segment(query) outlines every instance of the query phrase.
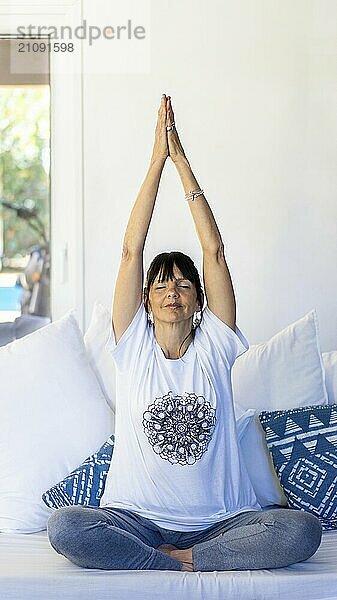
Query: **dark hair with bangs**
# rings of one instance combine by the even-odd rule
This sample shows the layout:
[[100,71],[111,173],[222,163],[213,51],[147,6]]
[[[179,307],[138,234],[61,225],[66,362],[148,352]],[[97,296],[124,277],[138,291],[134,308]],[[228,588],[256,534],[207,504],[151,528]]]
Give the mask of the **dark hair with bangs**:
[[[202,315],[204,302],[204,293],[202,289],[200,278],[198,271],[194,264],[193,260],[188,256],[181,252],[177,251],[171,252],[164,252],[157,255],[152,261],[148,269],[146,277],[146,284],[143,293],[145,308],[146,312],[149,312],[148,308],[149,294],[150,289],[158,274],[161,281],[174,280],[174,275],[173,270],[175,265],[181,272],[183,276],[196,286],[197,299],[201,308],[201,319],[197,326],[199,325],[202,319]],[[192,327],[191,331],[188,335],[192,334],[192,340],[195,336],[195,328]],[[179,349],[179,353],[184,342],[188,336],[186,336],[183,341]]]

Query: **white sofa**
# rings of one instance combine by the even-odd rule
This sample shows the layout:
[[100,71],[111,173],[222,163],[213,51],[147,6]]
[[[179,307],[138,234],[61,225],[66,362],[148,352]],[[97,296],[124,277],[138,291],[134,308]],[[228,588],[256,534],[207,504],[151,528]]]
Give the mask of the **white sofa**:
[[29,534],[0,534],[0,600],[161,600],[165,599],[178,600],[291,600],[299,598],[306,600],[337,600],[337,532],[326,532],[323,536],[322,544],[316,554],[309,560],[299,564],[276,570],[250,571],[197,572],[193,573],[170,571],[106,571],[83,569],[72,564],[50,547],[45,531]]
[[[308,600],[337,600],[337,530],[324,532],[320,548],[312,558],[302,563],[276,570],[204,572],[144,571],[110,571],[83,569],[74,565],[53,550],[47,538],[46,521],[54,509],[47,507],[41,498],[43,492],[64,478],[107,439],[114,429],[115,386],[113,364],[105,350],[109,330],[110,314],[107,308],[96,304],[90,326],[83,340],[75,319],[72,314],[0,349],[2,435],[0,464],[0,600],[62,599],[157,600],[167,598],[186,600],[287,600],[298,597]],[[256,345],[238,359],[233,368],[233,385],[242,455],[261,505],[286,504],[286,498],[275,473],[259,423],[252,410],[283,410],[301,406],[335,404],[337,397],[337,351],[320,354],[317,315],[312,311],[263,344]]]

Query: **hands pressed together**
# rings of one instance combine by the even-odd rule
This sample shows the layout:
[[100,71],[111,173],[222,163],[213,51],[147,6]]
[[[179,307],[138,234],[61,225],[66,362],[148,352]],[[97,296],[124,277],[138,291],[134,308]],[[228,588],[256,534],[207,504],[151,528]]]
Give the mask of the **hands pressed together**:
[[170,156],[173,162],[176,163],[180,160],[187,160],[175,126],[168,130],[174,123],[174,114],[171,101],[171,97],[163,94],[158,112],[158,118],[155,133],[155,138],[152,159],[152,161],[160,159],[159,160],[165,161]]

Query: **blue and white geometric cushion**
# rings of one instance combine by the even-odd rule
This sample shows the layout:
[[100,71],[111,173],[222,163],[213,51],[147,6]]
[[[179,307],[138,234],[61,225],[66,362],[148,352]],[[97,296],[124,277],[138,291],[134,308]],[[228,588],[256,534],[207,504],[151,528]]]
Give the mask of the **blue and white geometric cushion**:
[[258,416],[265,433],[267,445],[272,458],[275,470],[291,508],[303,510],[311,513],[318,517],[321,521],[324,530],[337,529],[337,405],[319,405],[282,411],[263,412]]
[[99,506],[100,500],[104,490],[107,475],[110,465],[115,439],[114,435],[111,435],[98,451],[87,458],[83,463],[57,484],[52,487],[41,496],[46,505],[52,508],[58,508],[71,505],[95,506]]

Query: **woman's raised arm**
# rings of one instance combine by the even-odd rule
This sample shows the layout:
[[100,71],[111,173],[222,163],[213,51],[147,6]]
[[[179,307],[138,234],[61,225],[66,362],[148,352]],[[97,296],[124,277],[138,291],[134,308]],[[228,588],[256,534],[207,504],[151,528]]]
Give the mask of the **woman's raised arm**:
[[130,215],[124,236],[121,260],[115,286],[112,313],[112,321],[116,344],[131,322],[139,307],[142,300],[143,282],[143,251],[158,191],[161,176],[168,154],[168,147],[166,129],[166,98],[163,94],[158,114],[154,145],[150,164],[144,181],[141,187]]
[[[208,306],[213,313],[235,331],[236,307],[234,291],[229,270],[224,256],[224,246],[221,235],[210,207],[203,193],[201,193],[194,199],[187,200],[189,205],[203,253],[203,275],[205,294]],[[187,159],[177,132],[175,126],[168,133],[169,154],[175,165],[179,174],[185,193],[190,194],[200,188]],[[167,101],[167,111],[169,123],[174,123],[174,115],[169,95]]]

